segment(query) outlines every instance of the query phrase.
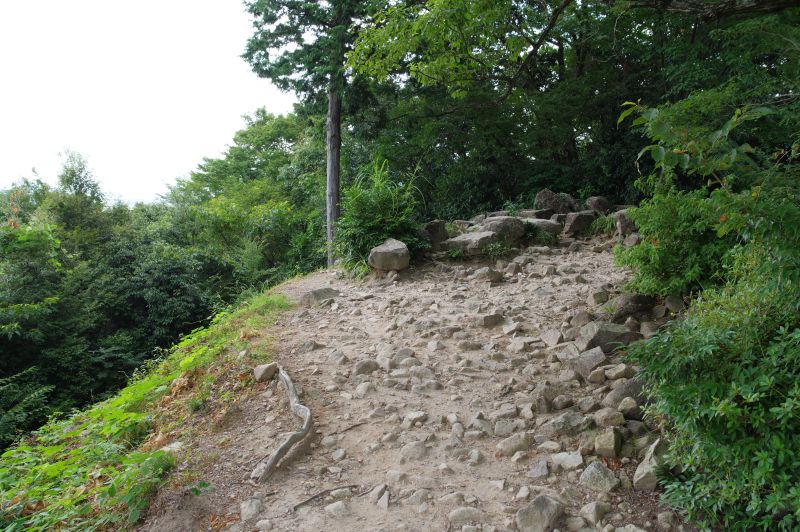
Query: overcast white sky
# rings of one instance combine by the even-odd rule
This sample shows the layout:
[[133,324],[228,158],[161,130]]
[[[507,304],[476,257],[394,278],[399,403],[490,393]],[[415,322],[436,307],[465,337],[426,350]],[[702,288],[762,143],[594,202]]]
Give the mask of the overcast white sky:
[[193,170],[204,156],[218,156],[232,140],[233,133],[244,125],[241,116],[263,106],[273,113],[291,112],[294,96],[279,92],[269,82],[258,78],[240,57],[252,27],[240,0],[50,0],[0,0],[0,190],[22,177],[33,177],[31,170],[35,166],[41,178],[52,183],[61,165],[59,153],[68,148],[84,154],[103,189],[112,198],[128,202],[153,200],[178,178]]

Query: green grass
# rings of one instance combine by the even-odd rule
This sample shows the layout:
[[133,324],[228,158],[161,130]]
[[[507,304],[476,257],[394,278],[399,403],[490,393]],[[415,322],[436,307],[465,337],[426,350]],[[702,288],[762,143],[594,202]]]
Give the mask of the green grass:
[[[242,327],[263,329],[272,324],[277,313],[290,306],[285,297],[263,294],[255,297],[233,312],[219,314],[208,327],[195,330],[172,348],[163,360],[138,373],[116,396],[62,419],[49,422],[30,437],[0,455],[0,528],[8,532],[20,530],[92,530],[129,527],[141,517],[157,487],[174,464],[174,457],[160,450],[148,450],[144,443],[179,410],[185,416],[199,401],[205,405],[213,378],[209,371],[214,365],[229,362],[232,353],[247,345],[247,332],[242,332]],[[174,379],[187,375],[197,377],[198,393],[173,401],[170,408],[161,408],[169,397]]]

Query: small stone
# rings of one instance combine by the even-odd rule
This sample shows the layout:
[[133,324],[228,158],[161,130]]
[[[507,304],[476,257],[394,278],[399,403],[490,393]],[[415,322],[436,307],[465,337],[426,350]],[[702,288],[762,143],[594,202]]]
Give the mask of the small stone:
[[510,456],[519,451],[526,451],[530,446],[530,442],[528,436],[523,433],[516,433],[500,441],[496,446],[498,454],[501,456]]
[[498,312],[492,313],[479,315],[474,318],[474,322],[476,326],[490,328],[499,325],[503,322],[503,317],[502,313]]
[[568,395],[560,395],[553,398],[552,405],[555,410],[562,410],[573,406],[574,402],[573,398]]
[[362,382],[357,386],[355,391],[355,395],[360,398],[364,398],[365,397],[375,390],[375,388],[373,384],[369,382]]
[[331,454],[331,458],[335,461],[339,461],[343,460],[346,456],[346,450],[341,448],[338,449],[337,449]]
[[545,495],[539,495],[529,504],[516,513],[515,520],[517,528],[520,532],[550,532],[563,511],[561,503],[554,499]]
[[402,427],[406,429],[413,427],[417,423],[424,423],[428,418],[428,414],[423,411],[412,411],[405,415],[402,423]]
[[563,341],[563,336],[561,332],[557,330],[550,330],[541,334],[541,341],[545,343],[549,347],[553,347],[557,345]]
[[355,363],[353,367],[352,374],[354,376],[365,374],[370,374],[380,368],[379,364],[374,360],[369,359],[367,360],[361,360]]
[[604,432],[596,436],[594,444],[596,454],[603,457],[614,458],[618,456],[622,445],[622,435],[620,430],[615,427],[606,429]]
[[277,363],[270,363],[256,366],[253,371],[254,375],[255,382],[267,382],[271,380],[275,375],[278,371],[278,367]]
[[242,521],[245,522],[249,521],[259,515],[263,508],[263,498],[259,497],[254,497],[244,501],[240,505],[240,516]]
[[405,445],[401,448],[400,455],[401,462],[410,461],[418,461],[423,459],[428,454],[428,449],[423,441],[414,441]]
[[611,505],[604,502],[593,502],[581,507],[580,514],[590,525],[594,526],[598,524],[611,509]]
[[339,517],[339,518],[348,516],[350,512],[345,502],[340,500],[325,506],[325,511],[329,514],[334,517]]
[[568,531],[577,532],[581,530],[585,527],[586,523],[583,517],[574,516],[572,517],[568,517],[565,521],[566,526]]
[[272,530],[273,526],[272,522],[268,519],[263,519],[256,522],[255,527],[259,532],[263,532]]
[[368,501],[374,504],[381,498],[388,488],[386,484],[380,484],[376,486],[372,490],[368,495]]
[[670,531],[677,527],[678,522],[676,517],[674,513],[669,511],[661,512],[657,515],[657,525],[659,530],[666,531]]
[[600,427],[620,426],[625,423],[625,419],[622,413],[615,409],[606,407],[594,413],[593,417],[596,424]]
[[610,492],[619,485],[619,481],[611,470],[599,461],[590,463],[580,476],[579,483],[591,489],[602,492]]
[[530,490],[528,486],[521,486],[513,499],[518,500],[526,500],[529,498],[530,494]]
[[632,377],[637,373],[633,367],[623,363],[606,370],[605,373],[606,378],[610,380],[616,380],[622,378],[628,378]]
[[641,409],[637,403],[636,400],[630,397],[625,397],[619,404],[618,409],[623,415],[626,419],[641,420],[642,418],[642,413]]
[[376,504],[378,507],[384,510],[388,510],[389,502],[390,495],[388,490],[383,493],[383,494],[378,500]]
[[573,452],[560,452],[552,456],[553,465],[562,469],[563,470],[568,471],[576,469],[583,465],[583,457],[579,451]]
[[546,460],[542,459],[533,464],[527,472],[526,471],[526,476],[530,478],[535,480],[547,478],[549,474],[549,470],[548,465]]
[[482,523],[486,522],[487,518],[486,514],[482,511],[476,508],[466,506],[457,508],[448,514],[448,521],[454,525],[462,525],[470,523]]

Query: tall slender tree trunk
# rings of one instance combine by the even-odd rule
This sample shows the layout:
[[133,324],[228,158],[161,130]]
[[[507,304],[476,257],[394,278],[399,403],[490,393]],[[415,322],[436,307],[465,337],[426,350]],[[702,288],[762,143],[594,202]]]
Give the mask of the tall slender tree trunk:
[[342,103],[337,84],[332,82],[328,92],[328,104],[326,145],[327,167],[327,190],[326,194],[327,220],[327,242],[328,266],[332,266],[334,261],[333,242],[335,231],[335,225],[340,213],[340,169],[341,147],[341,109]]

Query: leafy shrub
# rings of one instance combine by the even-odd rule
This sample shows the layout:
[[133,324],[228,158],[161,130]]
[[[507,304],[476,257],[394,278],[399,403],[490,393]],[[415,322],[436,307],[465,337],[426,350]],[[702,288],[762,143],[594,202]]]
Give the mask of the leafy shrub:
[[491,243],[486,245],[481,249],[482,253],[492,260],[494,261],[507,256],[511,253],[512,249],[503,243],[497,242],[495,243]]
[[705,291],[685,319],[647,343],[631,346],[631,358],[643,366],[642,374],[652,394],[651,413],[665,420],[670,443],[669,464],[679,468],[681,474],[664,480],[666,501],[685,510],[690,518],[706,526],[727,530],[771,529],[796,530],[800,523],[800,439],[796,436],[800,430],[800,314],[797,303],[800,299],[797,283],[765,276],[756,266],[769,258],[766,250],[748,246],[748,250],[740,250],[732,274],[736,279],[723,287]]
[[412,177],[394,183],[390,178],[387,163],[374,163],[369,174],[359,176],[352,185],[344,191],[342,202],[342,214],[338,222],[334,245],[335,252],[347,270],[362,274],[368,271],[366,260],[371,249],[382,243],[388,238],[394,238],[405,243],[413,254],[429,247],[427,240],[421,233],[421,226],[417,219],[418,193]]
[[715,230],[720,221],[719,198],[702,189],[687,192],[671,189],[664,192],[658,192],[651,199],[643,201],[639,208],[628,210],[628,215],[637,225],[641,234],[645,237],[643,243],[630,248],[616,247],[615,257],[619,265],[632,267],[635,272],[629,288],[643,294],[660,295],[688,292],[715,280],[715,274],[720,270],[723,258],[735,243],[733,236],[720,237]]
[[616,231],[616,221],[613,214],[609,214],[607,215],[601,216],[595,219],[590,227],[589,232],[593,235],[603,235],[610,236]]
[[557,236],[547,231],[545,231],[531,224],[525,223],[524,228],[525,232],[522,241],[529,245],[534,245],[553,246],[557,244],[558,240]]

